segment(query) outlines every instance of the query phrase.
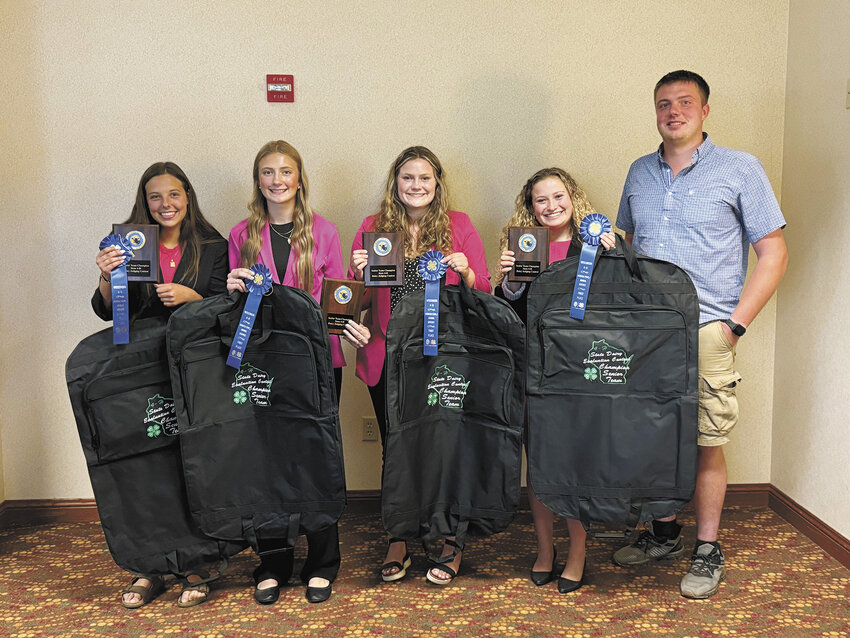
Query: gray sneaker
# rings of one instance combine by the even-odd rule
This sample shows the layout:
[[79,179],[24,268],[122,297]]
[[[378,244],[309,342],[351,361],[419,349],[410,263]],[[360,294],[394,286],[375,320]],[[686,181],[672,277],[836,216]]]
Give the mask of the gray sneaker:
[[644,564],[648,562],[674,558],[683,554],[683,546],[680,527],[680,532],[675,538],[669,539],[657,537],[649,529],[642,531],[635,542],[616,551],[613,555],[614,563],[621,566],[632,566]]
[[710,543],[702,543],[696,550],[692,556],[692,565],[690,571],[683,578],[680,585],[681,595],[687,598],[698,599],[709,598],[718,591],[720,583],[725,580],[725,574],[724,557],[721,550]]

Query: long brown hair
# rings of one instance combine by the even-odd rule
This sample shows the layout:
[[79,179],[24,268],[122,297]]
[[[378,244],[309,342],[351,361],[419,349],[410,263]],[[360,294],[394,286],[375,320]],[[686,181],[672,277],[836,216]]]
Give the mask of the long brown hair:
[[[452,238],[449,215],[448,196],[441,163],[434,153],[423,146],[414,146],[406,149],[395,159],[387,175],[384,197],[381,204],[374,230],[380,232],[400,232],[403,236],[406,255],[412,257],[422,255],[433,246],[447,254],[451,252]],[[398,195],[397,178],[401,168],[407,161],[421,159],[428,162],[433,168],[436,182],[434,198],[430,204],[428,212],[419,220],[418,237],[414,247],[405,207]]]
[[[171,175],[180,181],[187,196],[187,209],[186,214],[180,225],[179,240],[182,253],[181,260],[187,260],[188,265],[178,283],[191,286],[197,283],[199,268],[201,245],[220,239],[220,235],[202,214],[194,189],[184,171],[174,162],[158,162],[153,164],[144,171],[139,183],[133,208],[130,216],[124,223],[131,224],[157,224],[156,220],[151,216],[147,201],[146,185],[152,178],[164,175]],[[149,295],[153,286],[147,286]]]
[[[500,253],[508,248],[508,228],[519,226],[540,226],[533,213],[532,192],[535,185],[544,179],[551,177],[558,178],[564,185],[570,197],[573,209],[569,224],[572,241],[580,243],[579,228],[581,220],[590,213],[596,212],[583,189],[579,186],[572,176],[561,168],[553,167],[539,170],[528,179],[515,199],[515,207],[513,215],[501,231],[500,240]],[[504,275],[497,266],[496,270],[500,282]]]
[[276,152],[293,159],[298,170],[299,187],[296,192],[294,207],[293,230],[290,238],[292,256],[295,260],[295,286],[312,294],[314,272],[312,255],[314,246],[313,229],[314,214],[308,203],[308,179],[303,167],[301,156],[293,146],[282,140],[267,142],[258,152],[253,163],[253,197],[248,205],[249,213],[246,239],[241,248],[240,255],[241,266],[249,267],[255,264],[262,244],[262,230],[269,219],[266,199],[260,191],[259,178],[259,165],[263,158]]

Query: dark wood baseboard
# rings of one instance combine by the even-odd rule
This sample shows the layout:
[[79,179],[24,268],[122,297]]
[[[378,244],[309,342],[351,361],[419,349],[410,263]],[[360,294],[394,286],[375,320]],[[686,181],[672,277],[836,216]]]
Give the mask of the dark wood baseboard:
[[24,525],[97,521],[99,517],[94,499],[33,499],[23,500],[4,501],[0,506],[0,529],[15,525]]
[[776,487],[771,484],[769,495],[769,507],[785,520],[815,543],[844,566],[850,569],[850,539],[846,538],[803,507],[798,504]]
[[[850,541],[774,486],[766,483],[751,484],[732,484],[728,485],[725,506],[769,507],[799,531],[805,535],[843,565],[850,568]],[[98,520],[98,512],[93,499],[33,499],[0,502],[0,529],[15,526],[56,523],[89,522]],[[355,490],[347,492],[347,511],[355,513],[374,513],[380,510],[380,490]],[[523,488],[521,498],[521,507],[528,508],[527,490]]]
[[375,490],[351,490],[347,492],[347,496],[346,511],[354,513],[363,514],[376,513],[380,512],[381,504],[381,490],[377,489]]
[[731,506],[760,507],[769,507],[769,493],[772,485],[765,483],[746,484],[728,484],[724,505]]

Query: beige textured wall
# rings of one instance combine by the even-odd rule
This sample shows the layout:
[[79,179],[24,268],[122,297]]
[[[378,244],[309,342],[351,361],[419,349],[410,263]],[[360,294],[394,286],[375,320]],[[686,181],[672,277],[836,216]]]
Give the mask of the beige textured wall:
[[[81,338],[103,326],[89,310],[88,299],[96,282],[95,247],[111,223],[127,216],[139,174],[152,161],[170,158],[182,165],[193,181],[206,214],[224,232],[245,215],[253,153],[268,139],[285,138],[304,155],[316,209],[337,223],[347,246],[361,218],[375,210],[387,166],[403,147],[419,142],[430,146],[445,162],[455,207],[470,214],[484,238],[491,264],[496,260],[496,235],[510,213],[514,196],[529,174],[545,165],[562,164],[582,182],[599,209],[613,217],[629,162],[657,147],[651,89],[663,72],[687,66],[705,74],[714,90],[708,128],[716,142],[752,152],[762,160],[777,190],[780,180],[788,2],[721,0],[704,3],[673,20],[669,1],[408,2],[393,1],[256,3],[146,2],[57,2],[3,4],[4,85],[13,87],[10,118],[4,118],[7,159],[0,170],[4,227],[0,247],[21,282],[25,263],[38,264],[37,294],[10,285],[4,305],[0,398],[6,498],[82,497],[91,494],[63,383],[63,360]],[[774,309],[766,310],[741,349],[744,415],[739,437],[729,450],[732,482],[767,482],[770,477]],[[343,393],[343,421],[349,488],[372,489],[379,485],[379,445],[359,442],[359,418],[372,410],[363,385],[347,373]],[[263,91],[265,73],[295,73],[296,103],[267,105]],[[39,332],[42,342],[33,346],[24,330]]]
[[850,538],[850,439],[847,426],[847,406],[850,402],[850,383],[846,368],[850,327],[850,278],[846,255],[850,234],[850,115],[844,104],[850,70],[850,40],[846,37],[850,19],[850,5],[844,0],[823,0],[816,2],[792,0],[790,13],[782,201],[789,225],[788,242],[791,264],[781,289],[777,315],[776,383],[771,473],[773,484],[843,535]]

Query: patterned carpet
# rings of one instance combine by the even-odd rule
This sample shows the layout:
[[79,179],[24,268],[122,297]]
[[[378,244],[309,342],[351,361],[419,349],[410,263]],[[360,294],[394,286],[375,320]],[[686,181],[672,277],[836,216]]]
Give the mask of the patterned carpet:
[[[562,636],[575,637],[686,636],[698,638],[718,636],[850,636],[850,572],[767,508],[729,508],[725,511],[722,541],[726,552],[729,576],[714,599],[692,602],[678,596],[678,583],[688,562],[684,559],[631,569],[615,568],[609,557],[620,541],[589,539],[588,584],[577,593],[559,596],[554,583],[536,589],[526,576],[533,559],[534,539],[530,516],[523,512],[505,533],[486,539],[471,539],[459,577],[450,587],[439,588],[424,581],[426,561],[417,547],[410,575],[398,584],[380,584],[376,571],[386,546],[377,514],[346,513],[342,522],[343,564],[330,601],[316,606],[305,602],[302,585],[287,586],[273,607],[259,607],[251,597],[254,557],[247,551],[234,558],[225,576],[215,583],[208,603],[186,610],[175,607],[179,589],[175,584],[154,602],[134,612],[120,607],[118,593],[130,580],[112,561],[98,523],[40,525],[0,531],[0,633],[4,636],[180,636],[237,637],[321,635],[330,636]],[[686,549],[693,545],[693,519],[686,511]],[[296,551],[296,574],[305,550],[302,538]],[[565,525],[557,528],[562,552],[566,552]]]

